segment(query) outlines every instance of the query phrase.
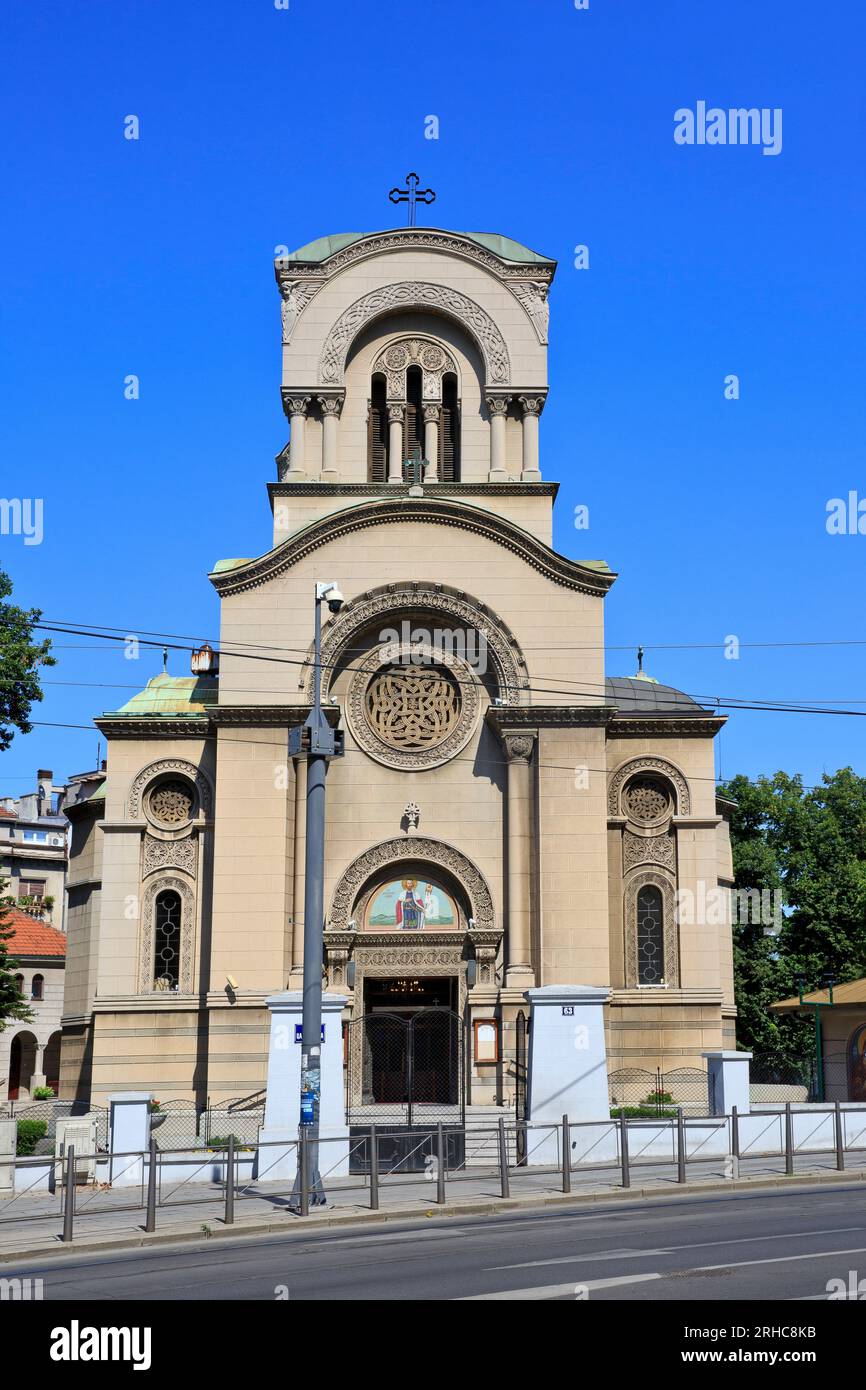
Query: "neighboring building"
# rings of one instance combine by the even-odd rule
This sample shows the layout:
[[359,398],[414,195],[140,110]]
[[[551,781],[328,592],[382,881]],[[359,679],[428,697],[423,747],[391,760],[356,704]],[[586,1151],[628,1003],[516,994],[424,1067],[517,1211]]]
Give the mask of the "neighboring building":
[[45,921],[61,930],[65,929],[65,892],[68,863],[67,822],[61,810],[66,788],[54,786],[52,771],[42,769],[37,772],[37,791],[15,798],[0,798],[0,879],[8,879],[5,894],[16,900],[30,899]]
[[819,1011],[820,1047],[824,1099],[829,1101],[842,1100],[866,1102],[866,977],[833,986],[832,992],[827,988],[787,998],[770,1006],[773,1012],[798,1014],[813,1021]]
[[10,1021],[0,1034],[0,1097],[12,1100],[27,1100],[38,1086],[49,1086],[58,1093],[60,1071],[61,1018],[63,1013],[64,969],[67,942],[65,934],[22,910],[11,908],[4,925],[13,933],[8,942],[8,953],[19,982],[19,990],[34,1012],[33,1022]]
[[[351,1108],[400,1098],[408,1019],[417,1041],[413,1084],[447,1103],[465,1083],[469,1105],[504,1103],[516,1091],[529,986],[569,983],[610,986],[607,1025],[611,1069],[702,1066],[702,1051],[736,1045],[728,887],[733,883],[727,823],[716,807],[713,740],[724,720],[683,694],[644,676],[605,679],[603,605],[616,577],[603,560],[575,560],[551,548],[557,482],[542,481],[538,425],[547,395],[548,294],[556,263],[503,236],[417,228],[322,238],[276,264],[283,324],[283,402],[292,433],[269,488],[274,526],[259,558],[219,560],[210,577],[221,601],[220,672],[205,652],[192,678],[157,674],[126,706],[96,721],[109,742],[106,783],[68,810],[73,826],[62,1094],[104,1100],[113,1089],[153,1090],[160,1098],[249,1096],[266,1081],[269,994],[302,981],[306,764],[287,762],[288,731],[306,719],[313,695],[310,654],[315,581],[337,579],[347,600],[339,614],[324,613],[324,703],[345,730],[346,754],[328,770],[325,961],[328,987],[348,996],[347,1091]],[[369,1017],[393,1021],[362,1033],[354,1025]],[[224,480],[226,507],[245,479]],[[677,915],[677,890],[687,893],[693,911]],[[649,551],[631,557],[638,574],[653,562]]]

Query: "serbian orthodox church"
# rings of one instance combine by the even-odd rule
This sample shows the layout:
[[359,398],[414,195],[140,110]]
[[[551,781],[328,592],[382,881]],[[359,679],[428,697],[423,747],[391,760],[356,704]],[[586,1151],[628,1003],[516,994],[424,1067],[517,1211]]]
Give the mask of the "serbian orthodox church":
[[[548,393],[548,299],[556,263],[506,236],[415,228],[324,237],[275,262],[282,326],[282,400],[290,431],[268,491],[273,522],[256,557],[217,559],[209,577],[221,604],[219,651],[199,650],[191,676],[157,675],[123,707],[96,719],[109,748],[104,782],[74,808],[60,1094],[100,1102],[119,1088],[211,1102],[257,1094],[266,1081],[270,995],[302,983],[306,764],[288,756],[289,731],[307,718],[313,698],[312,636],[316,581],[337,581],[346,601],[336,614],[323,610],[321,695],[330,720],[344,732],[345,752],[328,767],[323,970],[329,992],[345,995],[347,1105],[378,1105],[405,1098],[405,1038],[415,1025],[413,1082],[420,1097],[485,1107],[514,1104],[521,1085],[528,988],[545,984],[609,986],[606,1022],[610,1071],[699,1066],[702,1051],[734,1046],[732,943],[727,913],[678,913],[678,889],[702,904],[732,882],[727,823],[715,800],[713,740],[724,720],[683,694],[644,677],[605,677],[604,606],[617,575],[604,562],[561,555],[551,545],[557,482],[546,477],[539,433]],[[355,1048],[352,1028],[375,1017],[391,1022]]]

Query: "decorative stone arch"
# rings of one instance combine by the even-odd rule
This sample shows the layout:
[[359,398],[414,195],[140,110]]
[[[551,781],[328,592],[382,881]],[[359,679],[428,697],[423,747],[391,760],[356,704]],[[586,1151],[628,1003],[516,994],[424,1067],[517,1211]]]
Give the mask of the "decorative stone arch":
[[658,888],[662,895],[664,971],[664,988],[678,988],[680,981],[679,948],[679,933],[676,910],[676,892],[674,882],[664,873],[639,869],[626,882],[623,899],[625,950],[626,988],[638,988],[637,931],[636,911],[638,894],[642,888],[649,886]]
[[394,878],[400,877],[402,865],[421,861],[443,869],[459,882],[468,898],[477,930],[491,930],[495,924],[492,897],[486,879],[472,862],[460,851],[445,842],[426,837],[414,835],[396,837],[376,844],[352,861],[341,877],[333,894],[327,925],[329,931],[346,931],[356,902],[370,879],[384,869],[392,869]]
[[441,402],[443,393],[443,377],[449,373],[456,376],[460,393],[461,376],[457,363],[452,353],[429,334],[408,334],[404,332],[396,335],[378,352],[371,368],[371,376],[381,375],[386,378],[387,401],[403,403],[407,400],[406,374],[411,365],[421,369],[423,382],[422,397],[425,402]]
[[200,813],[209,821],[213,814],[213,792],[210,780],[200,767],[186,760],[178,758],[159,759],[147,765],[138,773],[133,782],[127,800],[127,818],[134,820],[142,819],[143,813],[143,799],[146,789],[156,778],[172,772],[191,781],[195,788]]
[[474,301],[451,287],[420,281],[401,281],[372,291],[356,300],[337,318],[326,339],[319,362],[319,384],[328,387],[343,386],[345,379],[346,361],[351,344],[366,327],[378,318],[408,309],[426,309],[452,319],[475,341],[484,362],[486,386],[503,386],[509,383],[511,373],[509,353],[504,338],[492,318]]
[[[525,659],[517,641],[507,625],[478,600],[441,584],[417,582],[412,584],[383,586],[364,592],[347,604],[327,625],[323,632],[322,651],[322,698],[327,699],[332,679],[346,651],[363,630],[373,622],[393,620],[406,611],[471,627],[484,637],[487,651],[491,657],[500,697],[511,705],[525,702],[529,681]],[[305,689],[308,701],[313,700],[313,647],[311,643],[299,677],[299,688]]]
[[187,880],[176,875],[164,875],[149,883],[143,894],[141,908],[141,926],[139,956],[139,983],[138,992],[160,998],[162,994],[154,988],[155,910],[157,896],[164,891],[175,891],[181,900],[181,921],[178,993],[189,994],[193,992],[193,946],[195,935],[195,916],[196,900],[193,885]]
[[618,767],[610,777],[608,787],[608,815],[618,817],[625,814],[622,802],[622,794],[624,786],[632,776],[641,773],[656,774],[669,782],[674,790],[676,814],[688,816],[691,812],[691,796],[688,780],[680,769],[668,759],[652,755],[631,758]]

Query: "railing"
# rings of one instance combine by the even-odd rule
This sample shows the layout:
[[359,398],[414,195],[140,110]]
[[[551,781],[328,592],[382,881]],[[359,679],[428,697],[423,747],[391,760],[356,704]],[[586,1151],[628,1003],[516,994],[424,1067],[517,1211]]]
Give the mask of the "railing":
[[[461,1185],[482,1183],[484,1194],[505,1198],[557,1189],[570,1194],[575,1176],[618,1177],[610,1186],[628,1190],[643,1170],[655,1169],[661,1179],[687,1185],[690,1174],[715,1161],[725,1179],[738,1179],[741,1161],[768,1154],[784,1162],[784,1173],[794,1174],[797,1155],[832,1154],[835,1170],[845,1172],[848,1154],[866,1154],[866,1110],[845,1110],[838,1104],[797,1111],[789,1103],[782,1109],[695,1119],[679,1107],[673,1117],[572,1122],[566,1114],[558,1124],[509,1123],[501,1117],[497,1124],[466,1130],[463,1145],[449,1147],[447,1126],[405,1130],[406,1143],[397,1162],[383,1161],[376,1125],[360,1136],[310,1140],[302,1130],[298,1139],[239,1145],[230,1135],[223,1150],[185,1154],[160,1149],[152,1136],[148,1150],[110,1155],[113,1172],[126,1170],[128,1186],[106,1190],[76,1183],[76,1165],[92,1159],[106,1165],[109,1155],[77,1153],[71,1144],[63,1156],[17,1160],[16,1171],[24,1185],[2,1204],[0,1223],[45,1221],[45,1209],[30,1215],[14,1204],[33,1191],[49,1166],[59,1204],[60,1240],[72,1243],[79,1223],[91,1213],[143,1212],[143,1231],[156,1231],[158,1211],[176,1207],[218,1207],[223,1225],[233,1225],[238,1207],[257,1198],[294,1215],[308,1216],[321,1190],[315,1180],[316,1166],[331,1198],[354,1200],[345,1204],[377,1211],[384,1197],[400,1188],[430,1193],[427,1200],[440,1207],[460,1195]],[[350,1159],[360,1153],[362,1171],[348,1176]],[[424,1176],[409,1170],[419,1153],[424,1159]],[[293,1176],[282,1185],[272,1174],[277,1167]],[[29,1168],[38,1170],[33,1184],[26,1181]]]

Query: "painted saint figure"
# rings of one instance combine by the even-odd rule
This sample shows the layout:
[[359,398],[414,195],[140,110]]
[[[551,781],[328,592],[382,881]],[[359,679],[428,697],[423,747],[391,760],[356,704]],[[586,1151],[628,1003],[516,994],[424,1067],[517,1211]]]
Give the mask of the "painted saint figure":
[[416,894],[417,880],[401,880],[401,885],[404,890],[403,895],[397,899],[395,910],[397,928],[404,930],[418,930],[423,929],[425,921],[425,910],[424,903],[420,896]]

